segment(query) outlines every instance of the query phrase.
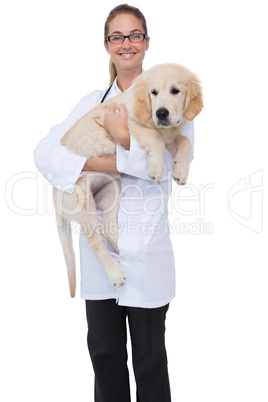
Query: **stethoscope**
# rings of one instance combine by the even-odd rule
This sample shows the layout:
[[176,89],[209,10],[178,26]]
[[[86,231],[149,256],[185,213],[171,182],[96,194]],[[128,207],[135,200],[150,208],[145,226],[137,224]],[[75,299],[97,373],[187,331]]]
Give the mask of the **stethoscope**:
[[112,84],[105,93],[100,103],[103,103],[109,92],[113,84]]

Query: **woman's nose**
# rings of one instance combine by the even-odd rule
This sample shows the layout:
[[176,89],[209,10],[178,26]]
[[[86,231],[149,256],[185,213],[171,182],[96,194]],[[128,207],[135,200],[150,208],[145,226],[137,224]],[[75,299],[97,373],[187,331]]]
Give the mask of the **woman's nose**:
[[124,42],[123,43],[123,47],[126,48],[131,48],[132,47],[132,43],[130,42],[129,38],[125,38]]

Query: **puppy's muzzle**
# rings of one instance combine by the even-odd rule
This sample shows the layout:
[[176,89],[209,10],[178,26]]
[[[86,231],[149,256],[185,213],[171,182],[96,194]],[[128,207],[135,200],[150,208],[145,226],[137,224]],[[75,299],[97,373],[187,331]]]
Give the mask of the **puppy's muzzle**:
[[167,126],[169,125],[169,118],[168,120],[169,113],[168,109],[164,108],[160,108],[156,111],[156,115],[158,119],[158,125]]

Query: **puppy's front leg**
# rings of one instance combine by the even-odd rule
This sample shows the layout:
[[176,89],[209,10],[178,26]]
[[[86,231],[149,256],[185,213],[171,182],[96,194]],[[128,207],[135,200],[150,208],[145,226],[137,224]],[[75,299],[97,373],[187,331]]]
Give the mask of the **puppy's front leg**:
[[151,146],[147,149],[148,153],[148,157],[147,161],[148,165],[148,169],[147,172],[151,180],[158,183],[160,182],[163,176],[164,168],[164,159],[165,145],[164,141],[160,141],[156,144],[154,143],[150,145]]
[[165,145],[164,140],[161,134],[155,130],[144,127],[139,126],[130,122],[129,126],[129,130],[136,139],[141,146],[148,152],[148,157],[147,161],[148,167],[147,173],[151,180],[158,183],[160,182],[163,176],[164,166],[164,159]]
[[168,147],[171,152],[174,156],[174,163],[173,178],[178,184],[183,185],[186,183],[188,177],[190,157],[191,151],[191,144],[189,139],[185,136],[179,135],[175,142],[171,147]]

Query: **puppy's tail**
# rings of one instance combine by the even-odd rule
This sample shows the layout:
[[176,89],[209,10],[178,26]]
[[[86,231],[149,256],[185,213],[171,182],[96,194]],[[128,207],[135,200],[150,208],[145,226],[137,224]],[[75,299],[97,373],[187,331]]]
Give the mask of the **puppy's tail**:
[[58,232],[62,247],[67,268],[67,271],[70,291],[70,295],[72,298],[75,297],[76,287],[76,279],[75,260],[75,256],[73,247],[72,236],[72,230],[70,225],[70,221],[61,216],[57,214],[57,226]]

